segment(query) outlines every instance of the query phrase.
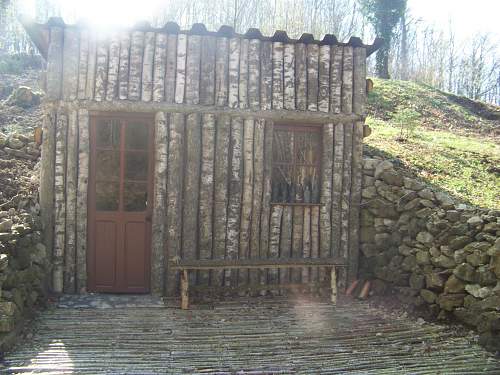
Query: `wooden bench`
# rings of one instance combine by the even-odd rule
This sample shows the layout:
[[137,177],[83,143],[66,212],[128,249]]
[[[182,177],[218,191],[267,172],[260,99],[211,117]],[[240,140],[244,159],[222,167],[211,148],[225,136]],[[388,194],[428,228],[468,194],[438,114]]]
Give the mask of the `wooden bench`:
[[[169,265],[170,270],[176,270],[181,271],[181,309],[189,309],[189,271],[198,270],[215,270],[238,269],[275,269],[298,268],[318,268],[323,267],[331,269],[331,302],[335,305],[337,297],[336,267],[346,267],[345,259],[337,258],[315,258],[279,259],[250,259],[228,260],[186,260],[174,259],[170,260]],[[288,285],[275,285],[279,288],[283,288]]]

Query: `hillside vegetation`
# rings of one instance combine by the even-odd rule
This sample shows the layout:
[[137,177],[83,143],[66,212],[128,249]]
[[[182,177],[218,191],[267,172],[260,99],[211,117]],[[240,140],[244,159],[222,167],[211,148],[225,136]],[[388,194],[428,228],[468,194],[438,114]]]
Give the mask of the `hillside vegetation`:
[[372,129],[372,134],[366,139],[367,151],[397,160],[414,174],[439,189],[447,191],[464,202],[480,206],[500,209],[500,107],[494,106],[446,93],[418,83],[374,79],[374,90],[369,94],[367,123]]

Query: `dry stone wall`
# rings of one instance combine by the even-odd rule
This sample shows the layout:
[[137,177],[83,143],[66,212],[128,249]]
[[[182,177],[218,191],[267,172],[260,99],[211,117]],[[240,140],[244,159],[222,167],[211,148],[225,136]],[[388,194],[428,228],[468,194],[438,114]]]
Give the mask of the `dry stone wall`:
[[447,194],[436,191],[417,180],[406,176],[395,168],[391,161],[368,157],[364,161],[361,220],[361,263],[360,274],[365,278],[373,279],[373,291],[380,294],[392,292],[403,302],[411,305],[428,317],[444,320],[455,320],[478,329],[481,343],[493,350],[500,350],[500,211],[480,209],[456,202]]

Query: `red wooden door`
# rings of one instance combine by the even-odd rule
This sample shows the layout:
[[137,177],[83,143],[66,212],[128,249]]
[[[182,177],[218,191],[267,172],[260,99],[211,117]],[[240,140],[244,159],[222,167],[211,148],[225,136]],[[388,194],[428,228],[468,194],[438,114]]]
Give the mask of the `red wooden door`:
[[90,163],[89,186],[88,227],[88,290],[96,292],[140,293],[149,293],[150,277],[151,208],[152,196],[152,150],[153,132],[152,119],[134,116],[121,117],[117,116],[97,116],[92,118],[90,130]]

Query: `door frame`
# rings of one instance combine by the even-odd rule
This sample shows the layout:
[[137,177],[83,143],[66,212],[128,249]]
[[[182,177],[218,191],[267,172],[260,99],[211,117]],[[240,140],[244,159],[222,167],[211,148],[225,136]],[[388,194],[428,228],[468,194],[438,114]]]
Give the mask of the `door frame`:
[[95,129],[98,120],[105,119],[115,119],[120,121],[139,120],[148,122],[150,127],[148,147],[149,162],[148,165],[148,196],[147,207],[145,212],[146,218],[147,241],[145,247],[145,261],[146,283],[144,291],[119,292],[109,291],[111,293],[142,293],[147,294],[151,293],[151,273],[152,267],[151,263],[152,253],[152,216],[154,207],[154,188],[155,152],[154,148],[155,142],[155,128],[154,113],[147,113],[107,111],[89,111],[89,159],[88,182],[87,213],[87,245],[86,260],[87,292],[96,292],[95,277],[95,247],[92,243],[92,239],[95,238],[95,228],[91,223],[95,221],[96,217],[96,210],[90,206],[95,200],[95,180],[96,134]]

